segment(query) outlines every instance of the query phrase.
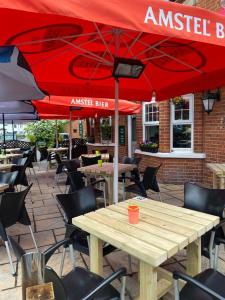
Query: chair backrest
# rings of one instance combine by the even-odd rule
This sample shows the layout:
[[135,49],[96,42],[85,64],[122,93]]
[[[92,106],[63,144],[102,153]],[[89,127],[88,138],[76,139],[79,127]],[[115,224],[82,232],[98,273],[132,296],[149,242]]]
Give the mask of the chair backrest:
[[30,189],[32,185],[32,183],[29,187],[22,191],[18,192],[14,192],[4,193],[1,195],[0,208],[0,221],[2,225],[6,228],[14,224],[22,219],[22,224],[27,223],[27,225],[30,225],[30,220],[28,219],[25,220],[23,219],[25,216],[29,218],[26,211],[25,210],[25,200],[26,196]]
[[61,164],[62,162],[62,161],[58,153],[55,153],[55,159],[57,163],[57,164]]
[[187,182],[189,183],[185,183],[184,188],[184,207],[190,209],[210,214],[218,216],[222,218],[224,213],[225,203],[225,190],[223,189],[212,189],[201,186],[195,183]]
[[66,172],[68,176],[69,180],[70,188],[70,192],[74,192],[79,190],[85,187],[84,176],[84,174],[78,171],[75,171],[71,172]]
[[38,149],[40,153],[40,161],[42,161],[48,158],[48,154],[47,147],[42,147]]
[[98,163],[98,160],[101,160],[101,155],[93,157],[89,157],[81,156],[82,160],[83,167],[84,166],[88,166],[93,165]]
[[17,165],[22,166],[26,165],[28,158],[29,157],[24,157],[22,158],[14,158],[12,161],[12,163]]
[[160,191],[159,188],[157,181],[157,177],[156,179],[157,173],[158,171],[161,166],[161,163],[159,166],[155,167],[146,167],[145,172],[144,170],[143,180],[142,182],[145,189],[146,190],[150,189],[156,192],[158,192]]
[[80,160],[78,159],[73,159],[71,160],[67,160],[63,162],[65,167],[66,168],[68,172],[74,172],[78,170],[76,169],[80,167]]
[[56,195],[56,199],[60,204],[64,211],[66,215],[68,223],[71,223],[73,217],[76,217],[92,211],[96,210],[96,200],[94,191],[93,187],[90,185],[88,186],[83,188],[75,192],[68,194],[60,194]]
[[18,175],[18,171],[14,171],[12,172],[0,172],[0,183],[4,183],[9,185],[11,189],[14,185]]

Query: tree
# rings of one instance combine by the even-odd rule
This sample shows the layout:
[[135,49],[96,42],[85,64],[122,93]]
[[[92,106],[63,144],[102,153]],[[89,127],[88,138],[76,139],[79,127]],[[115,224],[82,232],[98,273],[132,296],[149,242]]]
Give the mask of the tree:
[[[52,148],[55,144],[56,138],[56,122],[54,121],[46,120],[42,120],[34,123],[28,123],[26,127],[25,128],[26,136],[30,141],[32,144],[39,143],[43,143],[47,146]],[[67,121],[57,121],[57,129],[58,133],[63,132],[64,132],[65,125],[67,124]]]

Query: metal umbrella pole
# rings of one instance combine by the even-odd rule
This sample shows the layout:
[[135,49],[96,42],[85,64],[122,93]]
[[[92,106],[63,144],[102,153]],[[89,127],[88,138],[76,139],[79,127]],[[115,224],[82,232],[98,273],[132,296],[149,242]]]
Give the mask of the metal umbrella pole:
[[58,124],[56,119],[55,122],[55,129],[56,143],[56,148],[60,147],[59,146],[58,139]]
[[14,140],[14,124],[13,119],[11,125],[12,123],[12,133],[13,137],[12,135],[13,138],[13,142]]
[[119,79],[117,78],[115,78],[115,112],[114,137],[114,144],[115,142],[114,151],[114,173],[113,192],[113,200],[116,205],[118,202],[118,168],[119,144],[118,130],[119,122],[119,113],[118,109],[119,93]]
[[69,159],[72,159],[72,108],[70,108],[70,127],[69,142]]
[[4,154],[6,154],[6,143],[5,128],[5,115],[3,112],[2,116],[3,126],[3,144]]

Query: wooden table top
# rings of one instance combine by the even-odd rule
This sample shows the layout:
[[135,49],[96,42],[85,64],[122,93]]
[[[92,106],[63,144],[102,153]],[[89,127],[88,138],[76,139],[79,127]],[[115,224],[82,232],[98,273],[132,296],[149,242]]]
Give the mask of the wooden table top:
[[0,164],[0,171],[10,171],[12,166],[15,164]]
[[20,151],[20,148],[7,148],[6,151],[6,153],[11,153]]
[[[139,200],[137,197],[115,205],[112,205],[102,209],[74,218],[73,219],[73,224],[106,242],[110,244],[149,264],[153,267],[157,267],[179,251],[211,229],[219,223],[219,217],[214,216],[191,210],[163,203],[148,199]],[[140,209],[140,220],[138,224],[133,225],[128,223],[128,217],[127,208],[129,204],[138,205]]]
[[[87,166],[82,167],[78,168],[78,170],[84,173],[92,174],[92,173],[96,174],[100,174],[113,175],[114,173],[114,163],[108,163],[106,162],[101,165],[100,167],[98,164]],[[119,171],[119,173],[127,172],[133,170],[135,166],[136,165],[128,164],[123,164],[119,163],[118,167]]]
[[68,147],[61,147],[57,148],[48,148],[47,151],[50,152],[61,152],[69,150],[68,149]]
[[102,161],[103,160],[105,160],[109,159],[109,153],[103,153],[101,154],[82,154],[80,157],[81,160],[83,156],[84,157],[89,158],[94,158],[100,156],[101,156]]
[[22,154],[17,153],[19,154],[14,153],[11,153],[7,154],[0,154],[0,160],[3,159],[7,159],[19,157],[22,157]]
[[217,175],[221,175],[221,176],[225,175],[225,163],[208,163],[206,164],[209,169],[214,173]]
[[5,192],[3,191],[9,187],[9,185],[8,184],[0,183],[0,192]]

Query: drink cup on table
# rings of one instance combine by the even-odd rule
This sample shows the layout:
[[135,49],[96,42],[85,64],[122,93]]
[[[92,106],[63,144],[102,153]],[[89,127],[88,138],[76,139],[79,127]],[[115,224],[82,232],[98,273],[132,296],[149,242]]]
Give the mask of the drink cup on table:
[[135,205],[129,205],[128,208],[128,215],[129,223],[131,224],[135,224],[139,223],[139,207]]
[[102,160],[98,160],[98,166],[100,166],[101,168],[102,164]]

